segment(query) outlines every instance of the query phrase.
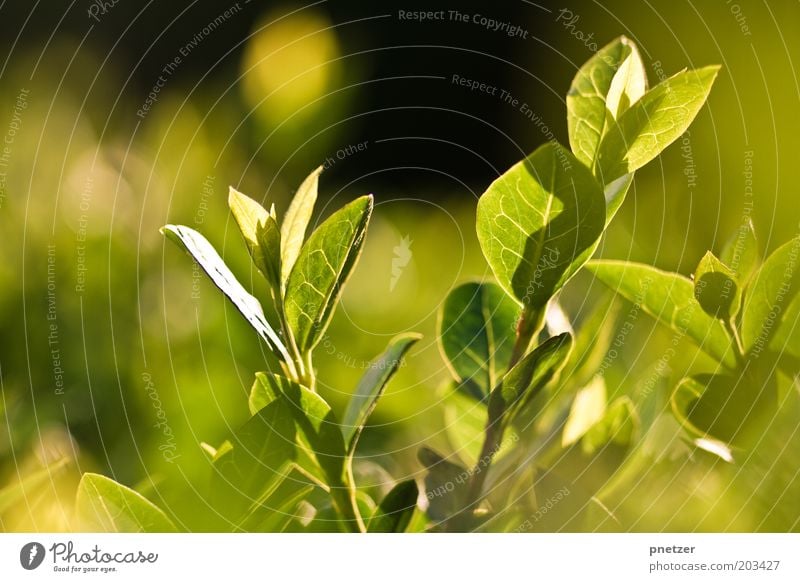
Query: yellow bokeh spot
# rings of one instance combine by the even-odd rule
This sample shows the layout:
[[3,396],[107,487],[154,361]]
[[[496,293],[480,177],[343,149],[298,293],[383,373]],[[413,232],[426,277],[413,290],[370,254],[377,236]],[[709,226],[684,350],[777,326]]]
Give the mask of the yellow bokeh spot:
[[336,78],[338,66],[335,60],[339,54],[339,46],[329,20],[319,13],[306,10],[282,18],[273,12],[260,22],[247,45],[243,59],[243,87],[246,100],[251,107],[258,107],[258,117],[270,125],[277,125],[295,113],[301,118],[314,111],[319,104],[303,107],[328,92]]

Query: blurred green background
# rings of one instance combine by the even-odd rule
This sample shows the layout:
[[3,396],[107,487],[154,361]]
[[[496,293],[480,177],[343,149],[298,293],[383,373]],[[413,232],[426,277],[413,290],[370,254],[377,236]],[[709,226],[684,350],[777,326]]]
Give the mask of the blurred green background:
[[[0,530],[68,530],[74,489],[81,471],[96,470],[145,492],[191,527],[192,484],[207,479],[210,464],[199,443],[218,444],[248,417],[247,396],[254,372],[276,365],[249,326],[183,254],[164,240],[157,229],[171,221],[203,231],[246,285],[267,297],[226,207],[228,185],[284,210],[295,187],[314,167],[325,163],[317,221],[353,197],[372,191],[378,204],[361,261],[317,357],[322,394],[340,411],[364,366],[397,333],[413,330],[424,334],[373,416],[359,452],[398,478],[422,475],[415,453],[423,443],[450,450],[441,400],[448,375],[436,348],[436,311],[450,288],[461,281],[491,277],[474,235],[476,199],[496,176],[553,135],[567,144],[564,96],[576,70],[597,48],[622,33],[638,42],[652,84],[685,67],[722,63],[721,75],[689,134],[637,175],[633,190],[601,246],[601,256],[641,261],[689,274],[707,249],[718,249],[747,215],[753,217],[764,253],[799,233],[799,105],[800,5],[795,1],[613,1],[458,3],[457,10],[519,25],[525,34],[512,37],[471,22],[403,20],[398,10],[456,10],[443,3],[358,3],[194,2],[178,5],[159,0],[143,6],[125,1],[109,7],[26,4],[1,6],[0,131],[5,137],[0,159],[0,487],[64,455],[75,460],[22,504],[0,513]],[[621,530],[797,530],[800,517],[800,449],[794,424],[787,422],[765,436],[765,450],[732,467],[701,454],[664,456],[618,495],[615,513]],[[652,374],[672,336],[644,317],[605,377],[614,393],[635,393]],[[578,326],[601,292],[589,276],[580,275],[561,300]],[[703,365],[688,343],[657,376],[662,397],[689,366]],[[493,95],[453,83],[453,74],[499,88]],[[519,101],[516,106],[500,98],[502,89]]]

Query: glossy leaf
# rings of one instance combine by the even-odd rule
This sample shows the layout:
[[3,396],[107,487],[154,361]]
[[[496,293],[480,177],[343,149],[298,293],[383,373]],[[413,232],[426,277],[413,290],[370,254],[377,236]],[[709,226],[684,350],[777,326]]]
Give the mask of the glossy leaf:
[[562,437],[562,446],[566,447],[578,441],[593,426],[601,420],[605,414],[607,401],[605,382],[601,376],[597,376],[589,385],[581,389],[576,395],[571,407],[569,416],[563,430]]
[[566,363],[573,344],[572,335],[565,333],[548,339],[525,356],[507,373],[502,382],[490,395],[489,404],[489,414],[490,424],[502,418],[502,423],[506,425],[510,423],[517,412],[521,410],[550,382]]
[[206,238],[195,230],[181,225],[167,225],[162,228],[162,233],[178,244],[192,256],[215,284],[231,301],[251,325],[268,344],[272,348],[278,352],[285,362],[292,361],[282,341],[267,321],[259,301],[245,290]]
[[76,502],[76,513],[81,531],[92,532],[136,533],[175,532],[176,528],[164,512],[140,494],[104,476],[86,472],[82,477],[78,487]]
[[361,251],[373,204],[372,196],[364,196],[352,202],[335,213],[314,231],[305,244],[289,276],[285,296],[285,311],[288,324],[302,353],[310,351],[322,337],[330,321],[344,285]]
[[500,285],[512,296],[531,310],[543,310],[549,300],[590,257],[596,247],[605,224],[605,203],[602,189],[589,170],[569,152],[558,144],[548,143],[514,166],[491,184],[478,203],[477,218],[477,235],[483,251]]
[[598,176],[607,184],[626,174],[633,172],[648,163],[685,132],[705,102],[719,70],[719,66],[710,66],[699,69],[680,72],[654,87],[619,117],[617,123],[610,127],[600,146],[598,158],[599,171]]
[[694,295],[701,307],[708,315],[729,322],[738,312],[741,300],[741,291],[734,272],[714,256],[711,252],[707,252],[697,267],[694,277]]
[[403,334],[392,339],[386,349],[377,359],[370,363],[370,367],[363,375],[350,399],[342,421],[342,431],[348,452],[352,454],[362,431],[369,417],[377,405],[378,400],[383,392],[386,385],[402,363],[402,359],[411,347],[422,337],[418,334]]
[[478,282],[459,285],[449,293],[440,312],[439,321],[439,342],[449,368],[456,381],[478,388],[472,392],[479,399],[488,394],[508,368],[515,339],[515,326],[521,310],[498,285]]
[[567,95],[568,124],[570,145],[577,158],[587,166],[593,168],[601,141],[607,130],[609,123],[616,119],[645,93],[647,86],[646,74],[638,50],[633,42],[623,36],[614,40],[594,54],[579,70],[574,79]]
[[382,500],[371,517],[367,528],[367,532],[386,533],[400,533],[405,532],[415,511],[419,492],[418,485],[411,479],[397,484]]
[[720,258],[736,275],[740,285],[744,286],[758,266],[760,259],[757,240],[752,220],[748,217],[740,226],[734,234],[728,241],[722,250]]
[[319,166],[303,182],[295,194],[282,222],[280,235],[281,247],[281,281],[285,284],[288,280],[292,269],[301,251],[305,238],[305,234],[312,215],[318,192],[318,183],[323,167]]
[[731,338],[726,332],[721,322],[706,314],[694,298],[693,284],[689,279],[675,273],[669,273],[646,265],[621,261],[602,260],[589,262],[586,268],[611,289],[633,303],[640,305],[644,311],[675,331],[692,339],[700,348],[719,361],[732,368],[736,365]]
[[746,290],[742,318],[741,332],[743,345],[746,351],[759,353],[769,346],[777,329],[782,310],[787,309],[800,289],[800,237],[796,237],[780,247],[771,254],[754,276]]

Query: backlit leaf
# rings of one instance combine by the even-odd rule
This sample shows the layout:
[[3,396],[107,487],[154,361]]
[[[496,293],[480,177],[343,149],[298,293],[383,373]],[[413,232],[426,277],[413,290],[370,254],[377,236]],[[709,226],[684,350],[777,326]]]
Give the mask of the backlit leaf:
[[305,243],[288,279],[285,296],[285,311],[288,324],[302,353],[310,351],[322,337],[330,321],[344,285],[360,254],[373,205],[372,196],[365,196],[355,200],[336,212],[314,231]]
[[694,281],[694,295],[703,310],[709,315],[716,318],[728,321],[738,313],[741,300],[741,291],[734,272],[708,251],[700,262],[695,272]]
[[369,367],[362,377],[350,399],[342,421],[342,430],[348,451],[352,453],[356,445],[361,432],[375,407],[388,382],[400,366],[407,351],[422,337],[417,334],[403,334],[392,339],[386,349],[377,359],[370,363]]
[[739,282],[743,287],[757,267],[760,259],[757,240],[752,220],[748,217],[742,223],[735,233],[728,241],[722,250],[720,258],[726,265],[736,273]]
[[228,202],[231,211],[238,225],[254,263],[265,276],[269,277],[269,269],[267,265],[267,260],[274,261],[275,257],[267,257],[259,242],[258,232],[259,226],[271,218],[267,210],[261,206],[258,202],[230,187]]
[[675,273],[669,273],[646,265],[622,261],[603,260],[590,262],[586,268],[593,273],[607,286],[633,303],[641,306],[642,310],[683,336],[691,338],[700,348],[719,361],[732,368],[736,363],[731,339],[725,330],[721,322],[706,314],[694,297],[693,284],[689,279]]
[[607,184],[626,174],[633,172],[648,163],[685,132],[705,102],[719,70],[719,66],[709,66],[699,69],[681,72],[665,80],[650,90],[618,118],[617,123],[610,127],[600,146],[598,158],[599,171],[597,175]]
[[796,237],[774,251],[764,262],[751,281],[746,290],[742,318],[741,332],[743,345],[746,351],[759,353],[769,346],[781,320],[781,312],[788,308],[800,289],[800,237]]
[[602,419],[606,411],[606,393],[605,382],[601,376],[597,376],[589,385],[578,391],[572,404],[569,415],[562,434],[562,446],[566,447],[576,442],[593,426]]
[[533,311],[543,310],[549,300],[593,254],[605,224],[605,203],[603,189],[588,169],[569,152],[558,144],[548,143],[514,166],[491,184],[478,203],[477,218],[477,233],[483,251],[500,285],[513,297]]
[[176,528],[164,512],[140,494],[102,475],[90,473],[84,473],[78,487],[76,502],[76,513],[81,531],[92,532],[148,533],[157,532],[175,532]]
[[576,157],[588,167],[593,168],[601,141],[607,130],[610,121],[615,120],[644,94],[647,87],[646,73],[636,45],[624,36],[614,40],[594,54],[580,69],[574,79],[567,95],[568,124],[570,145]]
[[266,319],[260,302],[245,290],[206,238],[198,232],[190,228],[180,225],[167,225],[162,228],[162,233],[178,244],[191,255],[219,289],[226,295],[252,326],[267,343],[280,354],[284,361],[290,361],[291,359],[283,343]]
[[302,183],[295,194],[282,222],[280,235],[281,247],[281,280],[286,283],[293,267],[301,251],[305,237],[306,230],[312,215],[318,192],[318,183],[323,167],[319,166]]
[[503,417],[502,424],[509,424],[515,415],[527,405],[555,376],[565,364],[571,350],[573,341],[571,334],[566,333],[550,338],[538,346],[520,360],[505,376],[501,384],[491,392],[489,403],[489,414],[490,422],[494,422]]
[[393,533],[400,533],[405,532],[415,511],[419,492],[416,482],[411,479],[397,484],[383,499],[376,509],[368,523],[368,532]]

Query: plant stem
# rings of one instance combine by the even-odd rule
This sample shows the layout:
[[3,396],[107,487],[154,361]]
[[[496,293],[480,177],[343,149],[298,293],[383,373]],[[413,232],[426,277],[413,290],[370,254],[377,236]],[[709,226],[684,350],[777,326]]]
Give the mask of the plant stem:
[[732,319],[727,319],[723,321],[724,326],[734,339],[736,346],[736,359],[738,364],[743,365],[744,363],[745,350],[740,336]]
[[302,384],[309,388],[312,392],[316,392],[316,378],[313,366],[312,356],[312,352],[308,351],[305,355],[303,362],[304,375]]
[[[281,329],[289,350],[292,361],[285,363],[291,379],[305,386],[315,392],[315,386],[307,384],[308,376],[308,372],[306,368],[306,364],[300,351],[286,319],[285,311],[281,294],[272,289],[272,298],[280,324]],[[309,352],[308,357],[309,366],[311,356]],[[313,370],[311,374],[313,381]]]
[[[468,483],[464,509],[453,521],[459,525],[465,514],[475,509],[483,496],[483,487],[493,460],[497,452],[505,431],[505,405],[501,400],[496,400],[501,408],[492,411],[490,399],[487,422],[481,451]],[[534,337],[540,332],[544,325],[546,308],[533,310],[526,306],[523,310],[517,325],[517,335],[508,367],[508,371],[525,356]],[[498,385],[493,389],[499,389]]]
[[543,328],[545,320],[546,307],[539,309],[532,309],[527,305],[523,310],[517,325],[516,338],[508,368],[510,369],[526,354],[533,339]]
[[361,533],[366,533],[366,527],[358,507],[357,498],[357,491],[352,470],[352,458],[347,458],[343,484],[335,489],[332,488],[332,496],[338,512],[353,531]]

